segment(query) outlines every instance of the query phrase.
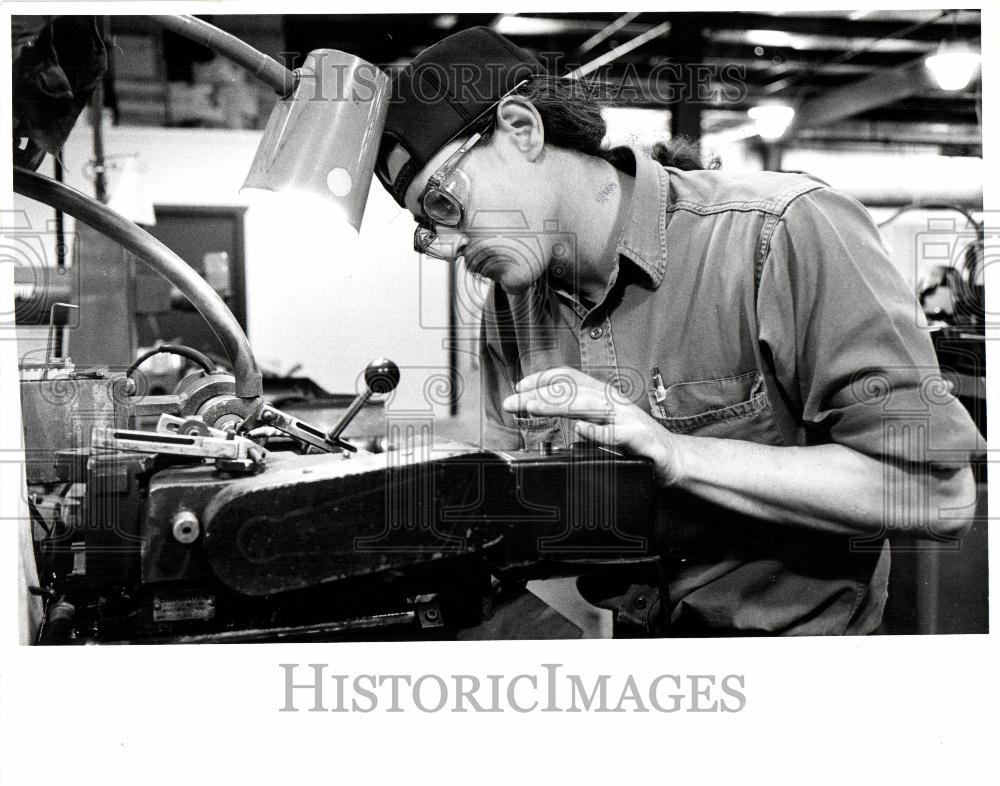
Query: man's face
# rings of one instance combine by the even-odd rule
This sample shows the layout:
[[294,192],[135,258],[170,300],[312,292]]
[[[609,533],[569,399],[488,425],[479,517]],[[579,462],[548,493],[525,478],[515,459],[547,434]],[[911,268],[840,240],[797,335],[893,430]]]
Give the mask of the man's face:
[[[497,282],[508,293],[518,293],[526,290],[545,273],[552,252],[544,232],[545,218],[552,218],[542,164],[534,157],[524,155],[523,140],[520,145],[513,134],[498,125],[488,139],[479,142],[467,151],[456,166],[469,178],[470,186],[460,223],[456,228],[430,222],[437,232],[444,256],[451,260],[461,259],[467,270]],[[414,178],[404,196],[406,206],[418,221],[427,222],[421,202],[428,181],[466,140],[462,138],[443,147]]]

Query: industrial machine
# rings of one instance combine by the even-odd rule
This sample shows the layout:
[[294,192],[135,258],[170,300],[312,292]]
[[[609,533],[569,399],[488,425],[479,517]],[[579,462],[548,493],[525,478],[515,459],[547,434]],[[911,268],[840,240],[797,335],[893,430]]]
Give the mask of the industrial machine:
[[[31,589],[46,599],[40,642],[234,642],[368,637],[403,638],[448,636],[487,617],[496,599],[534,577],[647,568],[657,563],[653,536],[653,477],[648,462],[600,450],[488,452],[461,445],[404,443],[376,453],[341,438],[352,411],[328,434],[263,403],[240,420],[223,413],[234,399],[231,375],[199,371],[186,378],[172,396],[139,397],[129,376],[90,369],[22,381],[28,456],[29,499],[40,583]],[[368,368],[366,395],[393,383],[393,364],[379,361]],[[127,428],[140,414],[160,410],[156,430]],[[583,506],[579,489],[592,488]]]
[[[140,369],[149,352],[126,369],[76,368],[64,357],[22,362],[21,383],[29,503],[39,581],[29,589],[46,600],[40,642],[182,642],[442,636],[479,623],[502,593],[518,590],[529,577],[651,569],[657,591],[665,591],[653,536],[655,486],[650,462],[601,449],[488,452],[471,446],[423,440],[411,427],[385,420],[379,433],[351,437],[350,425],[371,397],[387,395],[400,380],[399,368],[382,358],[365,369],[365,387],[331,429],[322,429],[271,405],[262,394],[261,376],[244,333],[215,291],[167,248],[96,201],[33,172],[17,168],[15,190],[54,206],[107,234],[137,254],[191,299],[221,340],[231,360],[232,374],[190,347],[165,345],[155,350],[182,355],[197,366],[169,395],[148,395]],[[24,313],[44,313],[22,301]],[[641,629],[658,629],[643,619]]]
[[[401,378],[395,363],[379,358],[364,371],[365,387],[332,428],[320,428],[272,405],[263,395],[262,378],[243,330],[219,295],[171,250],[105,205],[35,172],[51,139],[38,133],[42,123],[25,109],[20,130],[30,140],[15,165],[15,192],[61,211],[120,245],[165,278],[206,319],[228,358],[228,369],[191,347],[166,345],[154,350],[180,355],[196,367],[168,394],[150,395],[141,369],[147,353],[126,369],[75,366],[50,343],[43,358],[22,358],[21,385],[30,519],[38,581],[28,589],[45,601],[39,643],[224,642],[443,637],[480,623],[504,595],[518,592],[530,578],[619,572],[650,577],[652,592],[667,592],[653,533],[655,496],[650,462],[582,445],[567,450],[485,451],[470,445],[437,442],[386,418],[378,431],[360,436],[350,426],[371,398],[387,395]],[[273,85],[281,97],[246,183],[276,190],[285,183],[331,191],[357,227],[371,177],[374,128],[384,121],[384,83],[376,83],[369,103],[306,101],[322,79],[303,79],[221,32],[192,17],[157,17],[165,26],[217,48]],[[69,308],[70,293],[21,283],[18,304],[19,322],[49,323],[54,337]],[[309,57],[316,74],[329,67],[349,75],[364,65],[347,54],[324,50]],[[667,603],[643,603],[637,630],[654,633]],[[44,28],[26,33],[23,57],[32,58]],[[310,154],[306,161],[290,158],[289,134]],[[335,144],[324,112],[332,109],[340,144]]]
[[[76,367],[57,348],[58,327],[72,310],[73,288],[56,277],[18,282],[18,323],[49,324],[52,337],[43,357],[22,360],[21,381],[28,505],[37,579],[28,589],[45,601],[39,643],[172,643],[447,638],[479,625],[505,597],[518,594],[529,579],[582,575],[613,580],[625,591],[616,617],[617,635],[663,634],[670,605],[666,587],[671,549],[663,533],[691,531],[710,515],[677,492],[665,501],[648,460],[581,444],[562,450],[491,451],[423,436],[412,424],[373,414],[370,402],[390,393],[401,379],[397,365],[381,357],[364,370],[364,388],[333,425],[321,427],[265,396],[262,377],[243,329],[219,294],[170,249],[101,203],[35,172],[47,148],[62,144],[94,75],[73,83],[71,117],[18,96],[21,73],[39,74],[38,62],[15,71],[15,142],[22,132],[29,141],[15,151],[14,191],[54,208],[123,247],[164,278],[198,311],[218,338],[227,360],[225,367],[191,347],[164,345],[154,351],[181,355],[195,367],[168,395],[148,391],[140,357],[128,368]],[[313,101],[324,79],[305,79],[192,17],[155,17],[167,27],[216,48],[274,87],[280,96],[246,184],[278,191],[284,184],[333,198],[349,223],[359,226],[385,109],[385,86],[357,58],[327,49],[309,56],[312,75],[334,72],[345,91],[353,78],[365,86],[369,102]],[[937,342],[968,366],[971,393],[982,367],[980,356],[948,341]],[[981,296],[981,286],[970,272],[966,289]],[[360,412],[378,427],[355,428]],[[29,60],[44,47],[25,46]]]

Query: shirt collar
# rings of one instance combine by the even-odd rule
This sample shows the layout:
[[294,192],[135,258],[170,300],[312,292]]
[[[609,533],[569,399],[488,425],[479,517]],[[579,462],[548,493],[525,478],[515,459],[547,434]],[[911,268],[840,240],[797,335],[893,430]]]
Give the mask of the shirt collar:
[[625,226],[618,248],[619,255],[625,256],[647,274],[654,288],[659,286],[665,273],[667,259],[665,218],[668,205],[668,174],[646,151],[630,145],[629,149],[635,162],[635,179]]
[[[618,149],[634,161],[634,184],[622,234],[617,249],[618,257],[625,256],[647,275],[654,289],[659,287],[664,276],[667,262],[666,249],[666,212],[668,205],[668,175],[665,169],[651,157],[650,153],[638,147],[630,146]],[[619,266],[617,258],[606,283],[605,295],[597,305],[601,304],[616,282],[619,272]],[[582,315],[586,311],[575,296],[556,286],[552,289],[573,303]]]

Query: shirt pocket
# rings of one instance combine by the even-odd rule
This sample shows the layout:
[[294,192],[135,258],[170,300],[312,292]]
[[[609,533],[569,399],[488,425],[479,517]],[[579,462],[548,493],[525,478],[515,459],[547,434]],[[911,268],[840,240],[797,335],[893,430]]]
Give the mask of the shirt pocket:
[[781,445],[785,444],[774,417],[763,377],[754,370],[740,374],[722,378],[676,383],[658,392],[654,384],[649,387],[649,401],[654,418],[671,432],[712,437],[738,439],[765,444]]

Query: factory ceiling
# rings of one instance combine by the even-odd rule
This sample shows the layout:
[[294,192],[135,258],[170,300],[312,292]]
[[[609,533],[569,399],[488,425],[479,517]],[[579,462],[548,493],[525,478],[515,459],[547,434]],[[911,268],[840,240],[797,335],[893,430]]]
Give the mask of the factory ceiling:
[[[764,101],[782,101],[798,107],[796,137],[814,140],[932,143],[974,150],[980,145],[981,82],[978,77],[962,90],[946,93],[925,76],[922,62],[946,40],[981,45],[981,16],[979,10],[925,10],[666,13],[425,14],[238,16],[205,17],[244,38],[259,37],[255,45],[303,53],[322,46],[345,50],[385,67],[400,66],[425,47],[451,33],[475,25],[488,25],[547,60],[555,71],[564,73],[601,64],[588,74],[623,88],[614,95],[626,105],[670,108],[662,88],[673,64],[683,61],[697,65],[707,74],[702,127],[707,134],[745,123],[745,110]],[[129,22],[114,17],[113,29],[127,29]]]

